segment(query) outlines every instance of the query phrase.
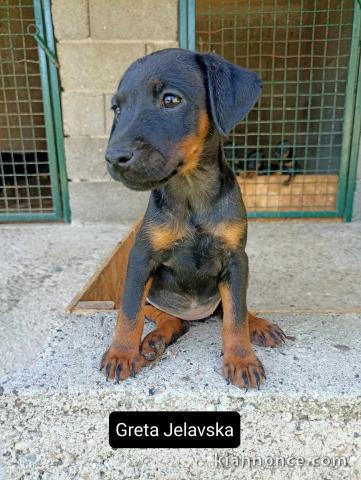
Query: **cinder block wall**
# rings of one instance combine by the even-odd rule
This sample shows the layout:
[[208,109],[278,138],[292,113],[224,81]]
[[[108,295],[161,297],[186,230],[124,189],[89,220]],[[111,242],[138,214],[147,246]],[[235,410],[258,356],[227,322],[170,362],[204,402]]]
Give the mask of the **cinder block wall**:
[[159,49],[178,46],[178,0],[53,0],[52,5],[53,21],[60,67],[66,160],[69,182],[70,202],[73,222],[127,222],[134,219],[143,212],[149,194],[129,191],[120,184],[112,181],[106,171],[104,157],[107,140],[112,120],[112,113],[110,109],[110,99],[121,76],[132,61],[146,54]]

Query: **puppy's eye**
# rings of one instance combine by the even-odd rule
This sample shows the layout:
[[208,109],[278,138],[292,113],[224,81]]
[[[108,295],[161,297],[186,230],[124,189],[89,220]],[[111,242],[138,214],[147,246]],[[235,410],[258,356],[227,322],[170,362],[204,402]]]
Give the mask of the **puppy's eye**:
[[180,96],[173,94],[167,93],[163,95],[162,104],[165,108],[173,108],[178,106],[182,101],[181,97],[178,97]]
[[120,113],[121,110],[119,106],[117,105],[112,105],[111,108],[114,112],[114,115],[117,117]]

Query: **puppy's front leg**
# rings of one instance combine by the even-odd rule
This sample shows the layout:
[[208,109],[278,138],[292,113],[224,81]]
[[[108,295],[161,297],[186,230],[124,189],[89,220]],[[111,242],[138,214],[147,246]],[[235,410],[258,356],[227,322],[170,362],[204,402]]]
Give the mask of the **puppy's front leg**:
[[259,387],[265,376],[263,366],[254,353],[250,340],[246,299],[248,272],[248,258],[244,251],[237,250],[232,252],[227,266],[219,286],[223,310],[223,348],[224,358],[223,373],[228,383],[232,383],[242,388],[255,387]]
[[146,254],[140,247],[134,246],[129,256],[128,267],[123,296],[112,342],[109,348],[104,354],[102,358],[100,367],[107,379],[114,378],[118,381],[123,380],[130,376],[135,376],[146,362],[144,357],[140,353],[140,344],[144,326],[144,307],[148,292],[151,286],[152,279],[149,275],[150,270],[149,266],[150,262]]

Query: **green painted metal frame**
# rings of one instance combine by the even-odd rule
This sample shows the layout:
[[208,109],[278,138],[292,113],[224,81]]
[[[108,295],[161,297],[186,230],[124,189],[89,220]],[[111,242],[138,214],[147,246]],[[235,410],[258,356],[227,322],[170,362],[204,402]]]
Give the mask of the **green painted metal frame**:
[[358,82],[358,73],[360,58],[361,13],[360,4],[355,0],[354,9],[353,25],[350,60],[349,63],[347,88],[346,91],[346,98],[343,129],[343,143],[341,155],[340,178],[338,189],[337,206],[337,211],[340,216],[344,216],[345,221],[350,221],[351,219],[347,212],[346,203],[346,196],[350,196],[350,187],[353,191],[355,186],[351,186],[349,180],[349,173],[358,161],[358,154],[352,151],[352,139],[354,131],[355,115],[357,115],[356,104],[357,91],[356,90]]
[[180,47],[186,49],[195,50],[196,41],[195,30],[195,0],[179,0],[179,41]]
[[[48,156],[50,172],[52,180],[52,193],[54,209],[54,214],[49,214],[49,219],[60,220],[62,216],[61,211],[61,204],[58,173],[57,164],[57,157],[55,145],[54,125],[53,120],[48,70],[48,62],[46,54],[43,48],[38,43],[38,51],[40,67],[42,94],[46,132]],[[45,31],[43,17],[41,0],[34,0],[34,8],[36,24],[37,29],[41,37],[45,37]],[[30,221],[32,218],[32,213],[28,214]]]
[[[361,0],[355,0],[354,7],[353,27],[349,68],[344,116],[342,157],[340,169],[336,211],[291,211],[269,212],[248,212],[248,218],[282,218],[289,217],[298,218],[323,217],[343,217],[345,221],[351,221],[353,200],[355,187],[357,166],[360,148],[361,112],[361,64],[360,60],[361,24]],[[195,50],[196,40],[195,30],[196,0],[179,0],[179,42],[181,48]]]
[[361,31],[360,33],[361,25],[361,2],[358,0],[357,19],[359,26],[359,35],[357,43],[357,47],[359,51],[358,62],[354,66],[355,69],[358,75],[356,88],[354,92],[355,98],[355,108],[352,129],[352,134],[350,150],[350,155],[346,193],[345,205],[344,220],[348,222],[352,220],[353,210],[353,203],[355,191],[357,169],[359,161],[361,142]]
[[7,214],[0,213],[0,222],[57,221],[63,220],[68,223],[71,220],[68,196],[67,181],[67,176],[65,167],[63,137],[62,118],[60,104],[58,72],[55,63],[50,60],[46,50],[53,53],[55,59],[55,46],[51,16],[51,9],[50,0],[34,0],[34,11],[37,34],[41,40],[46,39],[47,49],[38,40],[38,50],[45,124],[48,154],[49,168],[52,181],[52,186],[51,186],[54,210],[52,213],[28,213],[24,212]]
[[[70,223],[71,219],[71,214],[69,202],[68,184],[68,180],[65,161],[63,125],[61,108],[59,79],[58,66],[55,62],[48,59],[48,71],[50,75],[50,82],[51,96],[53,111],[53,119],[55,130],[55,136],[57,155],[57,162],[59,175],[63,214],[63,218],[66,223]],[[43,0],[44,8],[44,18],[46,34],[46,42],[49,49],[54,54],[56,60],[56,50],[51,13],[51,0]]]

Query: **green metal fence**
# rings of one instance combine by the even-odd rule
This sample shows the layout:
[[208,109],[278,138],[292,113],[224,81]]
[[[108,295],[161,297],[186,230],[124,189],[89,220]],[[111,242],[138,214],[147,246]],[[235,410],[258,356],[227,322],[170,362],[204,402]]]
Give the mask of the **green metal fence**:
[[180,41],[181,47],[219,53],[230,61],[258,72],[264,83],[262,94],[256,106],[247,117],[231,134],[226,144],[226,155],[239,179],[250,217],[320,217],[343,216],[347,221],[351,218],[354,177],[358,152],[360,113],[356,103],[356,94],[359,71],[361,18],[359,1],[353,0],[180,0]]
[[64,162],[62,129],[57,68],[51,19],[50,0],[0,0],[0,221],[62,220],[69,221],[70,216],[67,192],[67,182]]

